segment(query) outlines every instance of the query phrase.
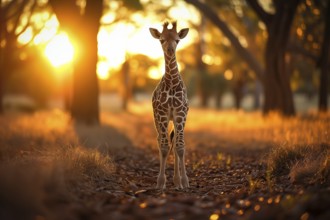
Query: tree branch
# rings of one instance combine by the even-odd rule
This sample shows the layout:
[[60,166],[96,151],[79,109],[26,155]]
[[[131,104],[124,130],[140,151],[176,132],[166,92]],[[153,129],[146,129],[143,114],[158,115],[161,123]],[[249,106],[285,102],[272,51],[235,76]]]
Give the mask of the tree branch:
[[25,8],[28,3],[28,1],[26,0],[25,1],[24,0],[18,8],[15,14],[14,12],[15,17],[16,16],[14,24],[13,32],[15,32],[15,30],[16,30],[18,26],[20,21],[21,21],[21,17]]
[[80,16],[80,11],[79,7],[76,6],[76,1],[74,0],[49,0],[49,2],[59,21],[60,25],[60,26],[68,32],[73,29],[79,26]]
[[[103,13],[103,1],[101,0],[86,0],[86,4],[84,16],[86,20],[85,22],[87,22],[95,24],[99,24]],[[92,25],[88,28],[96,28],[96,32],[99,28],[99,25]]]
[[232,45],[238,54],[244,60],[245,60],[250,67],[261,81],[263,80],[264,71],[262,67],[252,54],[245,48],[242,46],[238,39],[229,28],[225,22],[219,17],[217,15],[211,8],[204,3],[203,3],[198,0],[186,0],[186,2],[191,4],[201,11],[203,15],[207,17],[217,28],[221,30],[224,35],[229,39]]
[[301,46],[296,43],[292,42],[291,41],[288,45],[287,49],[292,52],[298,54],[299,54],[311,60],[316,63],[318,59],[318,57],[316,55],[305,49]]
[[266,12],[260,5],[257,0],[246,0],[250,6],[253,10],[263,22],[268,27],[273,17],[273,15]]
[[[32,26],[34,35],[33,36],[30,40],[30,41],[25,44],[20,46],[20,48],[24,48],[29,45],[35,40],[36,36],[38,36],[45,27],[45,22],[43,22],[43,26],[39,28],[38,29]],[[49,20],[49,19],[51,16],[51,14],[48,14],[48,18],[44,20]],[[54,36],[49,40],[50,42],[54,37]],[[27,25],[28,28],[30,25]],[[19,36],[18,34],[17,36]]]
[[[8,17],[8,13],[12,6],[13,8],[14,6],[16,2],[17,1],[11,1],[5,5],[1,5],[2,7],[0,8],[1,16],[3,16],[4,20],[4,22],[5,22],[11,18],[6,18],[7,15]],[[3,4],[5,3],[0,3]]]
[[[20,32],[16,33],[16,37],[17,37],[26,31],[29,26],[30,26],[32,15],[37,4],[36,0],[35,2],[34,0],[33,4],[30,9],[30,12],[27,23],[26,24],[22,29]],[[20,17],[21,17],[23,13],[21,13]],[[16,26],[15,31],[17,28]]]

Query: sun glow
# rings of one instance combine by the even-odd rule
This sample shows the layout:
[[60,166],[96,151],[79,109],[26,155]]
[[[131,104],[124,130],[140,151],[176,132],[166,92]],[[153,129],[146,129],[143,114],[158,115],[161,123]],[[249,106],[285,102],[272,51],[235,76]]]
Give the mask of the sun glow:
[[97,67],[97,75],[99,79],[106,80],[110,77],[109,64],[106,62],[98,62]]
[[160,79],[163,75],[161,71],[160,72],[159,68],[155,67],[151,67],[148,72],[148,77],[152,79],[156,80]]
[[112,69],[119,69],[125,61],[128,54],[142,54],[152,58],[157,59],[163,56],[163,52],[160,45],[158,41],[152,38],[149,31],[149,26],[146,26],[139,28],[134,27],[134,25],[125,23],[120,23],[112,25],[111,29],[101,28],[98,35],[99,51],[99,56],[103,58],[108,64],[109,71]]
[[58,28],[59,24],[57,20],[56,16],[53,15],[49,20],[45,22],[44,27],[42,30],[39,34],[35,36],[34,40],[33,40],[36,45],[43,43],[47,43],[48,42],[56,35]]
[[53,66],[55,67],[59,67],[65,64],[72,62],[74,55],[74,48],[71,43],[68,36],[64,33],[62,32],[54,37],[47,45],[45,49],[45,54],[50,61]]
[[25,32],[20,35],[19,35],[18,39],[17,39],[19,43],[23,44],[27,44],[28,43],[32,40],[33,36],[33,32],[31,27],[28,27],[25,31]]
[[[164,70],[164,64],[159,60],[163,60],[163,52],[160,43],[150,35],[149,28],[152,27],[161,30],[162,26],[161,22],[158,17],[153,14],[146,15],[145,13],[137,12],[130,15],[133,22],[123,21],[114,21],[116,17],[116,12],[112,11],[108,11],[103,16],[101,20],[106,25],[101,25],[98,35],[98,51],[99,61],[97,65],[97,75],[100,80],[108,80],[112,73],[120,70],[127,57],[141,54],[146,56],[153,60],[159,61],[159,66],[153,68],[147,73],[149,78],[154,79],[158,79],[162,77]],[[30,27],[25,30],[18,38],[18,42],[23,45],[30,43],[37,45],[44,49],[44,54],[53,66],[58,69],[72,62],[74,58],[74,53],[78,54],[74,42],[70,42],[69,36],[63,32],[59,33],[59,23],[55,15],[50,14],[46,12],[34,14],[34,20],[39,21],[38,26],[43,25],[42,31],[36,33],[34,29]],[[180,18],[179,28],[189,26],[189,22],[198,23],[200,18],[199,13],[192,7],[188,6],[184,3],[179,3],[171,8],[169,19],[176,20]],[[197,38],[198,33],[191,29],[187,38],[180,43],[177,50],[180,50],[192,44]]]

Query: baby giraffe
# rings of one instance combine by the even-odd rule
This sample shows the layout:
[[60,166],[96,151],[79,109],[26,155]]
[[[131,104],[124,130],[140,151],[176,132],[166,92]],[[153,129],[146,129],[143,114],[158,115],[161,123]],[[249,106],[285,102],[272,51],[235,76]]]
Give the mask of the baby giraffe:
[[189,181],[186,174],[185,163],[185,153],[184,130],[187,114],[189,109],[186,88],[179,72],[175,54],[178,43],[182,39],[188,34],[189,28],[182,29],[178,33],[176,29],[177,23],[173,21],[171,30],[168,28],[169,22],[164,22],[162,33],[161,33],[156,29],[150,28],[151,35],[160,41],[164,53],[165,63],[165,73],[160,82],[157,86],[153,93],[152,102],[155,126],[158,134],[158,144],[160,156],[160,169],[157,181],[157,189],[165,189],[166,185],[165,167],[167,158],[170,151],[169,144],[168,126],[170,121],[172,121],[174,125],[174,129],[171,133],[171,143],[174,150],[175,157],[174,170],[174,184],[176,188],[185,188],[189,187]]

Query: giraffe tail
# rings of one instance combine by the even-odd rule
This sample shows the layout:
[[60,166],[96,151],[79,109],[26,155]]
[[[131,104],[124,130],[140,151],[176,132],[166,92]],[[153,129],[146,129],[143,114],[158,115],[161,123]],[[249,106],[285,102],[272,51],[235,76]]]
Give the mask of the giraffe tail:
[[174,129],[173,129],[170,134],[170,139],[173,146],[174,131]]
[[174,136],[175,132],[174,134],[174,129],[172,129],[172,131],[170,133],[170,139],[171,145],[169,153],[172,151],[174,143],[173,142]]

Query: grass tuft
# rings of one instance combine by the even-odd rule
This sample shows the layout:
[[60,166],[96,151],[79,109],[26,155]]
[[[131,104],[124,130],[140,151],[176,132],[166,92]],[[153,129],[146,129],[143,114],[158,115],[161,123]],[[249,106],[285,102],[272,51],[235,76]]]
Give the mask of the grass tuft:
[[294,183],[307,184],[313,184],[330,186],[330,165],[329,161],[330,155],[330,146],[327,144],[319,144],[317,145],[305,145],[301,146],[297,145],[291,146],[282,146],[275,149],[270,153],[268,163],[268,168],[273,176],[280,176],[287,175],[290,177],[290,181]]
[[101,178],[107,177],[113,174],[114,166],[109,156],[101,154],[100,152],[94,149],[89,149],[78,147],[68,147],[67,149],[63,149],[56,154],[53,161],[57,164],[61,164],[65,172],[65,175],[69,177],[82,178],[87,178],[91,180]]

